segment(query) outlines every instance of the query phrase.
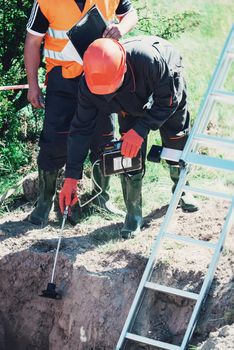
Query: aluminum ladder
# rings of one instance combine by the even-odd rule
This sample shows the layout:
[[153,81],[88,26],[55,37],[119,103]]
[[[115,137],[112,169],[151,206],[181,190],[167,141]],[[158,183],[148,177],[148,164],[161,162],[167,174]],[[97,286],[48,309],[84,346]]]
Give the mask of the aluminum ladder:
[[[115,350],[122,350],[127,349],[127,340],[136,343],[136,350],[139,343],[162,349],[175,350],[183,350],[187,347],[192,335],[198,319],[199,312],[207,297],[215,272],[222,249],[227,235],[231,228],[234,217],[234,196],[225,193],[209,191],[205,189],[197,188],[185,185],[189,167],[193,165],[205,166],[221,170],[234,171],[234,161],[232,160],[206,156],[198,153],[198,148],[200,145],[213,146],[219,146],[228,149],[234,149],[234,140],[227,138],[212,136],[205,134],[206,129],[210,118],[213,107],[216,101],[234,105],[234,93],[225,91],[223,87],[225,81],[232,62],[234,62],[234,25],[233,25],[221,53],[218,63],[200,107],[196,121],[183,151],[177,151],[163,148],[161,154],[161,158],[180,161],[181,167],[180,178],[172,198],[158,235],[153,244],[150,256],[120,336]],[[176,345],[135,334],[131,332],[132,327],[135,321],[146,291],[149,289],[194,300],[194,307],[183,338],[181,345]],[[199,293],[195,293],[151,282],[151,278],[159,247],[165,238],[170,239],[188,244],[193,244],[212,249],[213,253],[209,266]],[[229,201],[230,205],[229,209],[217,242],[213,243],[171,233],[168,232],[168,227],[175,211],[182,193],[184,190],[189,191],[210,197],[214,197]]]

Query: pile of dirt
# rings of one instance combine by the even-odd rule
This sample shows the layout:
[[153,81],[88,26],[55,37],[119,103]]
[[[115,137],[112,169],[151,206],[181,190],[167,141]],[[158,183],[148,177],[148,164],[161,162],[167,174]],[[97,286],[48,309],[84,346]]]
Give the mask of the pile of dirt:
[[[165,207],[152,212],[146,219],[146,227],[136,238],[124,241],[120,237],[121,220],[103,221],[102,227],[98,228],[94,225],[80,224],[73,228],[66,224],[65,228],[55,278],[56,284],[63,294],[62,300],[50,300],[38,296],[50,280],[59,231],[58,223],[52,219],[48,227],[40,229],[23,220],[27,216],[27,212],[15,211],[0,219],[0,333],[0,350],[23,350],[27,349],[44,350],[114,350],[143,272],[156,234],[158,233],[165,213]],[[222,350],[233,349],[234,299],[233,287],[234,255],[233,227],[227,238],[225,247],[216,272],[215,277],[206,302],[202,310],[192,341],[201,350],[217,349]],[[139,311],[133,330],[138,334],[177,344],[180,344],[192,310],[193,302],[177,297],[148,291]],[[173,241],[166,241],[160,253],[152,275],[152,281],[197,293],[200,289],[213,251],[190,245],[184,246]],[[227,202],[201,201],[201,211],[190,214],[177,210],[170,231],[214,243],[219,236],[223,220],[227,214]],[[152,349],[142,345],[129,343],[129,350]]]
[[234,341],[234,325],[230,325],[232,326],[225,326],[220,329],[216,332],[212,332],[209,337],[209,339],[204,342],[199,348],[201,350],[210,350],[233,349]]

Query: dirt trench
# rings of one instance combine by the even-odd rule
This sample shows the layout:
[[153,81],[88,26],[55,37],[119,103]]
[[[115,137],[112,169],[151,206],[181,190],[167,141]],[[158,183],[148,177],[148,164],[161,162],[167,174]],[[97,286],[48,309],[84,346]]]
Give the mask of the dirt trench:
[[[67,225],[65,229],[55,277],[56,284],[64,294],[62,300],[50,300],[38,296],[50,280],[53,261],[59,230],[53,221],[47,228],[35,230],[33,226],[22,220],[26,215],[18,211],[0,220],[0,350],[114,350],[137,287],[140,281],[155,234],[163,220],[165,209],[158,209],[147,218],[147,224],[141,235],[132,240],[124,241],[119,238],[120,221],[103,221],[103,227],[98,229],[94,226],[78,225],[72,229]],[[234,230],[232,229],[227,240],[224,252],[220,260],[212,287],[202,311],[191,343],[203,350],[233,350],[234,298],[234,244],[233,240]],[[193,302],[176,297],[148,291],[132,330],[138,334],[173,343],[180,344],[193,307]],[[152,275],[152,281],[195,292],[199,291],[204,277],[203,267],[207,268],[209,254],[202,254],[200,248],[188,247],[182,252],[182,247],[168,242],[159,258]],[[203,210],[192,214],[189,218],[178,209],[174,223],[175,227],[179,223],[181,230],[187,231],[199,223],[203,223],[202,227],[196,230],[197,237],[208,241],[217,238],[220,227],[219,219],[225,217],[226,213],[217,202],[205,209],[205,202]],[[135,350],[156,348],[128,343],[128,349]],[[202,214],[205,210],[207,221],[202,222]],[[218,332],[215,340],[213,334],[208,340],[210,332]],[[179,259],[175,248],[181,249]],[[223,327],[231,327],[223,331]]]

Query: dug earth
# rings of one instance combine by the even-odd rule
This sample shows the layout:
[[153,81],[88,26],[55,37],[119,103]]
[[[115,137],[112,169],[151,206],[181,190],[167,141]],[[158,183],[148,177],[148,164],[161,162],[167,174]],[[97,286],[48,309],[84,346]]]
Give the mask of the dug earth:
[[[72,228],[69,224],[65,226],[55,277],[56,286],[60,289],[63,295],[62,300],[53,300],[40,297],[41,291],[45,289],[51,277],[52,267],[60,230],[58,223],[52,218],[47,227],[43,229],[38,229],[23,220],[28,213],[19,210],[13,211],[1,217],[0,238],[0,350],[114,350],[149,256],[151,246],[159,230],[165,211],[164,207],[153,211],[146,219],[146,227],[136,238],[124,241],[119,236],[121,225],[119,220],[103,220],[100,226],[82,223]],[[201,311],[199,320],[191,342],[195,349],[210,350],[233,350],[234,346],[234,229],[232,228],[227,238],[207,300]],[[146,295],[132,330],[141,335],[177,344],[181,342],[193,305],[191,301],[150,291]],[[200,290],[212,253],[196,246],[183,246],[174,242],[166,242],[161,251],[152,275],[152,281],[195,292]],[[177,209],[173,224],[178,231],[191,233],[193,238],[209,241],[217,240],[221,228],[220,220],[226,216],[226,205],[215,201],[209,202],[204,201],[200,211],[188,215]],[[128,343],[128,350],[152,349],[148,346]],[[202,217],[205,211],[207,220]]]

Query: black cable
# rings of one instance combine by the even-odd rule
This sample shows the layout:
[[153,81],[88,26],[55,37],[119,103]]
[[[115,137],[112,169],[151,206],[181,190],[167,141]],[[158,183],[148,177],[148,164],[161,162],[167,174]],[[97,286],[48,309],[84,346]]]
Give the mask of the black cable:
[[[126,176],[131,180],[132,180],[131,177],[131,175],[129,175],[126,169],[123,164],[124,156],[121,156],[121,165],[124,172],[125,177]],[[142,171],[143,169],[142,176],[142,180],[145,174],[146,169],[145,167],[145,163],[143,163],[142,166]]]

